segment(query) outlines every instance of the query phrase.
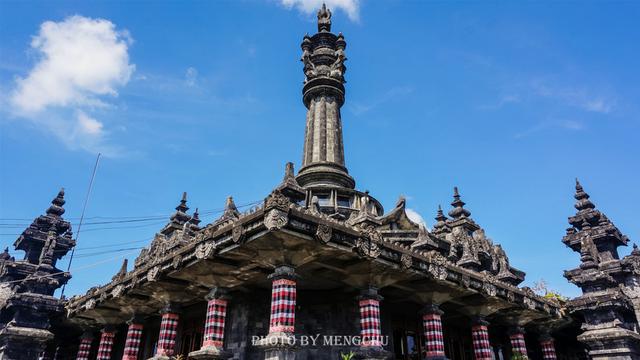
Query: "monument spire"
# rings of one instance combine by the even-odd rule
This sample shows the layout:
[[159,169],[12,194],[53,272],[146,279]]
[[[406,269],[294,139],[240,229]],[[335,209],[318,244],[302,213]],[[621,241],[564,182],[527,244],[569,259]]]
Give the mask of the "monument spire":
[[344,74],[346,70],[344,63],[346,59],[345,53],[346,43],[342,34],[336,35],[330,32],[331,28],[331,12],[324,4],[318,12],[318,32],[312,36],[305,35],[301,47],[303,52],[301,60],[304,65],[305,80],[303,90],[303,102],[307,108],[306,127],[302,166],[297,177],[299,184],[304,187],[311,185],[326,185],[338,187],[355,188],[355,182],[348,172],[345,166],[341,116],[340,109],[344,102],[345,91],[344,84]]

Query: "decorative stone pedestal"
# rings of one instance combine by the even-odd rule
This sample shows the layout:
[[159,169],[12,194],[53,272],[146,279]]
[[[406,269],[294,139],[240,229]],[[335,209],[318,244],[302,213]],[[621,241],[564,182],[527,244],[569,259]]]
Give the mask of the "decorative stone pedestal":
[[189,357],[198,360],[209,360],[226,359],[231,358],[232,354],[225,350],[214,346],[203,346],[200,350],[194,351],[189,353]]
[[39,359],[46,346],[46,342],[53,339],[53,334],[47,330],[13,326],[9,325],[0,331],[0,358],[3,360],[12,360]]
[[361,348],[356,351],[354,358],[360,360],[388,360],[392,359],[392,354],[388,351],[381,347],[371,347],[367,348]]
[[294,360],[296,356],[295,337],[291,334],[281,332],[279,333],[271,333],[258,342],[257,346],[264,349],[265,356],[264,360]]

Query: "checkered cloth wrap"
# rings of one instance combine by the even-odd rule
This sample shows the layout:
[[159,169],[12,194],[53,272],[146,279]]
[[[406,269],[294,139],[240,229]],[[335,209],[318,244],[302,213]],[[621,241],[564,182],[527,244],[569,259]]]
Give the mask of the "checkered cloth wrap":
[[543,358],[545,360],[555,360],[557,359],[555,350],[554,341],[552,340],[545,340],[540,343],[542,348],[542,352]]
[[486,325],[476,325],[472,327],[472,340],[473,344],[474,356],[475,360],[492,360],[492,351],[489,339],[488,328]]
[[269,333],[279,332],[294,333],[296,297],[296,282],[288,279],[278,279],[273,281],[272,288],[270,323]]
[[91,338],[83,337],[81,340],[78,351],[77,355],[76,360],[89,360],[90,353],[91,351],[91,347],[93,339]]
[[510,340],[513,354],[514,353],[519,353],[519,354],[524,356],[528,356],[524,336],[524,334],[520,333],[515,333],[511,335],[510,336]]
[[103,331],[101,335],[97,356],[96,360],[110,360],[115,336],[115,331]]
[[174,355],[174,352],[176,341],[177,332],[179,316],[180,315],[173,313],[168,312],[163,314],[161,319],[160,330],[157,348],[157,355],[164,356],[170,356]]
[[441,357],[445,356],[445,349],[442,325],[440,314],[423,314],[423,325],[426,348],[426,357]]
[[210,299],[208,303],[204,332],[204,337],[203,346],[214,346],[219,348],[223,348],[224,330],[228,300],[218,299]]
[[362,338],[361,345],[364,346],[382,346],[381,337],[380,312],[380,307],[379,300],[373,299],[365,299],[359,301],[361,333],[360,334]]
[[131,323],[128,328],[127,337],[126,337],[124,350],[122,360],[137,360],[139,350],[141,342],[142,335],[143,329],[143,325],[139,324]]

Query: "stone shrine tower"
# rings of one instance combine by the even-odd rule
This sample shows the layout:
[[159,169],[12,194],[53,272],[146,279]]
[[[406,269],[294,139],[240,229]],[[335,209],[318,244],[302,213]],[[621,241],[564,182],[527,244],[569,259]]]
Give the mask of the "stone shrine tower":
[[640,252],[635,245],[632,254],[620,260],[617,247],[627,245],[628,239],[603,213],[597,210],[580,183],[576,179],[575,208],[579,211],[569,219],[570,226],[562,241],[566,245],[581,255],[580,267],[565,272],[564,276],[582,289],[583,295],[569,301],[568,308],[570,312],[584,316],[583,328],[584,332],[577,339],[586,344],[589,350],[589,356],[593,359],[640,359],[640,334],[637,333],[640,291],[639,285],[640,275]]
[[324,4],[317,14],[318,22],[318,32],[312,36],[305,35],[301,44],[305,78],[303,89],[303,101],[308,110],[307,113],[302,166],[296,178],[298,184],[307,191],[309,201],[317,202],[317,207],[327,214],[338,214],[347,219],[356,210],[361,209],[374,216],[382,215],[383,209],[379,202],[365,193],[355,190],[355,181],[348,173],[345,162],[341,114],[340,110],[345,101],[344,77],[346,70],[345,62],[347,59],[345,54],[346,42],[341,32],[337,35],[331,32],[331,12]]
[[14,244],[16,250],[21,250],[25,252],[24,260],[17,260],[9,255],[7,248],[0,258],[0,360],[36,359],[42,355],[48,342],[55,336],[49,330],[51,319],[64,314],[63,301],[53,296],[55,290],[66,284],[71,277],[69,273],[56,268],[56,262],[75,246],[75,242],[72,238],[71,224],[63,219],[64,209],[64,189],[53,200],[45,215],[39,216],[20,236]]

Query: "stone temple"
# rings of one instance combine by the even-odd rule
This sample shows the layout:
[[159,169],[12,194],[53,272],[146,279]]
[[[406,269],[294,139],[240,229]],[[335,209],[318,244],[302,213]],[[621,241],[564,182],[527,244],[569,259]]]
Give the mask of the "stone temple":
[[594,204],[578,182],[576,186],[576,212],[562,242],[579,254],[579,267],[565,272],[565,278],[582,288],[584,295],[568,300],[537,295],[528,287],[519,287],[526,274],[514,266],[501,246],[485,236],[484,228],[474,221],[457,187],[453,190],[450,210],[434,210],[436,223],[431,230],[413,222],[407,215],[403,197],[387,212],[371,193],[359,191],[346,166],[342,130],[341,108],[345,101],[346,42],[343,35],[331,33],[331,12],[323,6],[318,13],[318,33],[304,36],[301,46],[304,77],[302,100],[308,110],[301,169],[296,173],[291,163],[286,164],[282,182],[276,185],[261,205],[241,214],[230,197],[220,218],[209,224],[202,224],[197,211],[190,213],[185,193],[167,223],[129,267],[126,260],[110,282],[68,299],[53,297],[54,291],[70,280],[71,274],[56,268],[56,262],[74,247],[70,223],[63,219],[64,191],[60,192],[44,215],[37,217],[15,242],[15,249],[25,251],[24,259],[18,261],[6,252],[0,255],[0,359],[7,359],[124,359],[465,359],[640,359],[638,320],[640,313],[640,249],[620,260],[616,249],[629,241]]

